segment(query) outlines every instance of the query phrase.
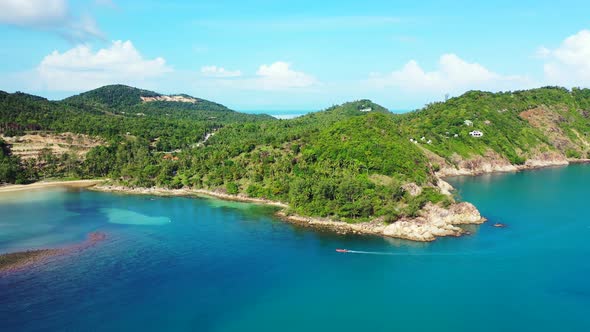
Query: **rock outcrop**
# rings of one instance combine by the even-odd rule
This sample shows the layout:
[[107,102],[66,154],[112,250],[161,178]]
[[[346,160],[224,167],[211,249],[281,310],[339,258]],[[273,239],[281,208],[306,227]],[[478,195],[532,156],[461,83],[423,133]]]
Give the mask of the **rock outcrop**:
[[452,185],[445,181],[441,179],[438,179],[437,186],[442,194],[449,196],[453,196],[451,192],[455,189],[454,188]]
[[561,154],[557,152],[543,152],[545,153],[540,153],[536,155],[532,158],[527,160],[524,165],[520,166],[519,169],[530,169],[546,167],[553,166],[559,166],[568,165],[569,163],[566,157]]
[[502,157],[493,151],[489,151],[483,156],[476,156],[468,159],[464,159],[458,156],[454,158],[457,166],[447,164],[443,164],[441,168],[436,174],[439,177],[471,175],[478,175],[491,173],[510,172],[515,172],[523,170],[547,167],[568,165],[569,161],[564,155],[557,151],[550,151],[535,154],[525,161],[524,165],[512,165],[508,159]]
[[524,111],[519,114],[520,117],[525,120],[533,127],[541,130],[550,142],[552,146],[563,152],[567,151],[568,149],[575,150],[579,149],[577,145],[562,128],[561,124],[569,121],[561,114],[554,109],[544,106],[540,106],[535,108]]
[[348,233],[377,235],[404,239],[423,242],[434,241],[437,237],[448,236],[460,236],[467,233],[457,225],[470,224],[480,224],[486,221],[472,204],[463,202],[454,204],[447,208],[445,208],[429,203],[422,209],[420,216],[412,219],[402,219],[390,224],[377,220],[371,222],[361,223],[350,223],[334,221],[327,219],[314,218],[297,216],[288,216],[281,212],[278,215],[290,221],[304,226],[318,228],[326,228],[343,234]]
[[510,163],[510,161],[493,151],[488,151],[484,156],[476,156],[468,159],[464,159],[458,155],[453,156],[453,161],[457,166],[446,164],[441,165],[441,169],[437,172],[437,176],[441,177],[467,175],[476,175],[497,172],[513,172],[518,170],[518,168]]
[[174,96],[165,96],[147,97],[143,97],[145,96],[140,97],[143,102],[150,102],[159,101],[174,102],[195,103],[199,102],[198,101],[197,99],[178,95]]
[[411,182],[411,183],[404,184],[402,187],[402,189],[410,195],[413,196],[418,196],[423,192],[422,187],[419,186],[415,183]]
[[383,229],[383,235],[400,238],[418,241],[432,241],[441,236],[458,236],[462,235],[466,232],[456,225],[469,224],[482,224],[485,220],[481,216],[478,210],[470,203],[463,202],[451,205],[448,209],[428,203],[422,210],[419,217],[412,219],[402,219],[391,224]]

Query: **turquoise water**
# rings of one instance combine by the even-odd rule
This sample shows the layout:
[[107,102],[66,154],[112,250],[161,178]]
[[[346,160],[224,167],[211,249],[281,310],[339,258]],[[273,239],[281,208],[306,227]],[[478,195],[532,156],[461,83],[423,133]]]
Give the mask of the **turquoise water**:
[[[269,207],[200,199],[132,196],[59,189],[0,196],[0,251],[5,252],[37,247],[58,246],[80,243],[88,232],[101,231],[109,234],[106,241],[77,255],[57,258],[53,262],[20,273],[0,276],[0,330],[5,331],[430,331],[590,331],[590,229],[586,190],[590,185],[590,166],[578,165],[569,167],[490,176],[452,179],[462,198],[475,203],[492,222],[472,228],[473,236],[443,239],[426,244],[374,237],[336,235],[297,227],[275,219]],[[392,255],[338,254],[335,247],[387,253]],[[496,221],[509,226],[501,229],[490,226]]]

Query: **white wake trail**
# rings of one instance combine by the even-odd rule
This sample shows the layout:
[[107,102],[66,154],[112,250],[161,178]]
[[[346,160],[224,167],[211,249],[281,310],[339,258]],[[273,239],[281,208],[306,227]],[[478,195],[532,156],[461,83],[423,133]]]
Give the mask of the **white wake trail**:
[[413,253],[391,252],[386,252],[366,251],[348,250],[344,253],[359,254],[377,255],[400,256],[459,256],[470,255],[467,253]]

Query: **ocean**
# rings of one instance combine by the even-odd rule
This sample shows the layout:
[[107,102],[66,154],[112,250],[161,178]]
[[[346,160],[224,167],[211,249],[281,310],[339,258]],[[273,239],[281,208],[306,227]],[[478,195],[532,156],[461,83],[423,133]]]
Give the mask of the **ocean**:
[[[313,112],[317,112],[319,110],[243,110],[239,112],[250,114],[266,114],[278,119],[283,119],[283,120],[296,118]],[[409,110],[399,110],[389,110],[393,113],[398,114],[409,112]]]
[[[442,238],[430,243],[422,243],[368,236],[342,235],[295,226],[273,217],[274,207],[199,198],[135,196],[59,188],[0,195],[0,253],[37,248],[66,247],[83,242],[89,232],[99,231],[107,234],[106,240],[80,252],[54,258],[43,264],[19,272],[0,275],[0,331],[410,331],[590,331],[590,223],[586,193],[590,183],[590,165],[574,165],[525,172],[448,179],[457,189],[461,199],[475,204],[490,221],[480,226],[467,226],[473,234],[459,238]],[[370,252],[365,254],[337,253],[337,248]],[[492,227],[497,221],[506,224],[505,228]]]

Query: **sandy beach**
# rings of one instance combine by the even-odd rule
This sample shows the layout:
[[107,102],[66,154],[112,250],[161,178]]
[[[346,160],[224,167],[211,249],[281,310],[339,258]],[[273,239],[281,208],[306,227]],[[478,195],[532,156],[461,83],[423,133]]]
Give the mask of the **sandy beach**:
[[157,187],[147,188],[141,188],[137,187],[133,188],[124,186],[112,185],[97,185],[90,188],[95,191],[119,193],[138,195],[172,196],[194,196],[214,198],[231,201],[251,203],[267,205],[283,208],[288,208],[287,204],[281,202],[258,198],[254,198],[242,195],[232,195],[220,192],[202,189],[191,189],[187,188],[177,189],[170,189]]
[[54,187],[63,187],[82,188],[86,188],[94,186],[103,182],[103,180],[76,180],[72,181],[43,181],[30,184],[22,185],[12,185],[0,186],[0,193],[12,192],[28,190],[36,189],[40,189]]

